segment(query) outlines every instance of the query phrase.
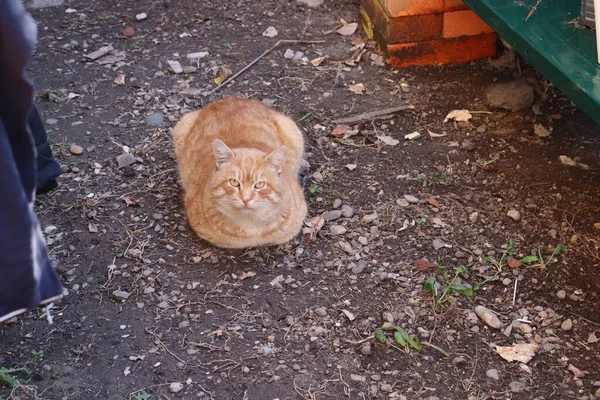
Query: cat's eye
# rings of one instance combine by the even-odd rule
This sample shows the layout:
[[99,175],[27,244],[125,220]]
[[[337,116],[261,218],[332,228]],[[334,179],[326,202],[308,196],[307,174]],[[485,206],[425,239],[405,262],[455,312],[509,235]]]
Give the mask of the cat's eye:
[[257,182],[254,186],[255,189],[261,189],[265,187],[265,182],[263,181],[259,181],[261,182]]
[[230,185],[234,187],[238,187],[240,186],[240,182],[238,180],[234,179],[230,179],[229,181]]

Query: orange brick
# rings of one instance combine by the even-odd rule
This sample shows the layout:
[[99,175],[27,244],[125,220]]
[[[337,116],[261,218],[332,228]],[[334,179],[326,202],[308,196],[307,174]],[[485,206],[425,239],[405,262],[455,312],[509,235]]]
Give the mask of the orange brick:
[[363,7],[373,24],[373,30],[380,34],[387,44],[408,43],[437,39],[442,37],[443,21],[443,14],[439,13],[435,14],[428,14],[391,18],[386,15],[378,0],[363,0]]
[[450,11],[465,10],[470,8],[468,6],[464,4],[462,0],[443,0],[444,2],[444,11]]
[[471,10],[464,10],[462,11],[444,12],[443,35],[444,38],[456,38],[464,36],[473,36],[485,33],[490,33],[494,31]]
[[436,13],[440,13],[444,11],[444,0],[378,0],[387,15],[393,18],[398,17]]
[[411,66],[422,66],[442,63],[443,64],[465,62],[483,58],[494,57],[496,53],[497,38],[495,33],[488,33],[476,36],[471,36],[449,39],[434,40],[425,42],[407,44],[385,45],[385,51],[389,65],[393,68],[401,68]]

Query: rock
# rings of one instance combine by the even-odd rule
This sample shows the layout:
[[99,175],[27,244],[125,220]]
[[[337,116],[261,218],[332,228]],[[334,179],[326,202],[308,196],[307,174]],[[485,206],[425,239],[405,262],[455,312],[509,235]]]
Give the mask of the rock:
[[342,214],[343,217],[347,218],[351,218],[354,216],[355,212],[353,208],[347,205],[343,205],[341,210]]
[[393,390],[392,386],[389,384],[382,384],[380,387],[381,391],[388,393],[391,393]]
[[341,207],[342,205],[342,200],[338,198],[337,198],[333,201],[333,205],[332,205],[334,209],[337,209]]
[[404,199],[410,203],[412,204],[416,204],[419,203],[419,199],[416,197],[412,195],[404,195]]
[[128,153],[124,153],[116,157],[117,164],[119,169],[134,164],[136,161],[136,159],[132,154]]
[[475,307],[474,311],[479,318],[488,326],[497,329],[501,329],[503,325],[495,313],[483,306],[480,305]]
[[58,121],[57,119],[50,118],[46,120],[46,124],[51,125],[56,125]]
[[293,50],[288,48],[285,52],[284,54],[284,58],[288,59],[292,59],[294,57],[295,53]]
[[183,69],[181,65],[178,61],[168,60],[167,61],[167,62],[169,66],[173,71],[175,74],[179,74],[183,72]]
[[324,176],[323,178],[322,174],[318,171],[312,174],[312,178],[318,183],[320,183],[324,181]]
[[187,66],[183,67],[183,73],[188,74],[195,73],[197,70],[198,69],[194,66]]
[[345,227],[341,225],[333,225],[330,227],[330,231],[335,235],[342,235],[346,233],[347,231],[346,227]]
[[327,315],[327,311],[325,307],[319,307],[315,309],[315,313],[319,316],[321,317],[325,317]]
[[498,370],[496,369],[491,369],[486,371],[486,376],[491,379],[497,381],[501,380],[500,379],[500,375]]
[[512,392],[520,392],[528,388],[527,387],[524,383],[518,381],[514,381],[509,383],[509,387]]
[[296,3],[299,6],[306,6],[310,8],[317,8],[323,5],[323,0],[297,0]]
[[472,223],[476,223],[478,219],[479,214],[477,213],[479,212],[474,212],[469,215],[469,219]]
[[142,21],[146,19],[147,18],[147,14],[145,13],[140,13],[136,15],[136,19],[139,21]]
[[178,382],[174,382],[169,385],[169,388],[172,393],[177,393],[183,390],[184,386],[182,383]]
[[557,230],[553,229],[550,229],[548,233],[550,237],[555,239],[556,238],[558,234]]
[[364,383],[366,382],[366,377],[362,375],[352,374],[350,374],[350,379],[355,382]]
[[568,331],[572,330],[573,326],[573,323],[571,319],[567,319],[563,321],[561,325],[561,329],[564,331]]
[[80,155],[82,154],[84,150],[83,147],[80,146],[72,143],[69,149],[70,153],[76,155]]
[[304,52],[300,51],[296,51],[293,57],[292,56],[292,61],[295,61],[302,60],[305,56]]
[[112,294],[112,295],[115,300],[122,301],[127,300],[130,296],[131,294],[128,292],[121,290],[115,290]]
[[134,35],[135,33],[135,29],[133,27],[129,26],[125,28],[124,27],[123,34],[124,36],[129,37]]
[[278,35],[278,32],[275,27],[271,26],[270,26],[261,34],[265,37],[272,38]]
[[334,210],[324,213],[323,215],[326,221],[330,221],[338,219],[342,216],[342,211],[340,210]]
[[362,221],[365,223],[371,223],[377,219],[378,217],[377,213],[375,211],[374,213],[363,216]]
[[595,224],[593,225],[596,230],[600,230],[600,222],[595,222],[597,223],[593,223]]
[[462,356],[456,356],[452,361],[452,365],[455,366],[459,366],[463,365],[467,363],[467,361],[466,357]]
[[351,270],[352,273],[356,275],[360,274],[361,273],[365,270],[367,266],[367,262],[366,261],[361,259],[356,264]]
[[515,221],[520,221],[521,219],[521,214],[518,210],[512,209],[508,211],[506,215]]
[[485,133],[487,129],[487,126],[484,124],[481,125],[475,130],[479,133]]
[[475,142],[474,142],[471,140],[464,140],[461,145],[461,149],[465,150],[466,151],[471,151],[475,150],[476,146]]
[[511,111],[517,111],[530,108],[534,100],[534,92],[532,87],[524,80],[519,80],[511,82],[498,84],[492,86],[486,90],[486,97],[488,104],[492,107],[505,109]]
[[556,295],[559,299],[565,299],[566,297],[566,291],[564,290],[559,290]]
[[163,124],[164,122],[164,116],[160,113],[154,113],[150,115],[146,118],[146,120],[147,124],[151,126],[158,126]]
[[539,137],[542,138],[548,137],[551,134],[549,130],[542,125],[540,124],[534,124],[534,134]]
[[371,354],[371,346],[370,342],[367,342],[363,344],[360,349],[360,353],[365,356],[367,356]]
[[600,399],[600,389],[597,389],[595,393],[595,397],[598,399]]
[[387,322],[394,323],[394,315],[390,312],[385,312],[382,314],[382,318],[384,322]]
[[401,207],[407,207],[411,204],[405,199],[397,199],[396,202],[397,205]]

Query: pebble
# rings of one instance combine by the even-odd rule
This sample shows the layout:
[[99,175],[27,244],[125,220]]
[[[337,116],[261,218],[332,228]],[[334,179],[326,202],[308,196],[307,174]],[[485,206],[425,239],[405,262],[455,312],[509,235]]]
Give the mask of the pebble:
[[312,174],[312,178],[317,182],[320,183],[324,181],[324,178],[322,174],[318,171]]
[[363,344],[360,349],[360,353],[365,356],[367,356],[371,354],[371,346],[370,342],[367,342]]
[[157,307],[163,309],[167,309],[169,307],[169,303],[165,301],[161,301],[163,302],[158,303]]
[[341,225],[333,225],[330,227],[330,231],[335,235],[342,235],[346,233],[347,231],[346,227],[345,227]]
[[391,385],[386,383],[387,384],[382,384],[380,387],[381,391],[389,393],[393,392],[391,391],[393,390]]
[[474,311],[481,320],[487,325],[493,328],[498,329],[502,329],[502,324],[498,317],[492,311],[487,308],[480,305],[475,307]]
[[419,203],[419,199],[416,197],[412,195],[404,195],[404,199],[410,203],[415,204]]
[[595,224],[593,225],[595,229],[600,230],[600,222],[595,222],[597,223],[593,223]]
[[112,294],[113,298],[117,300],[127,300],[130,296],[131,295],[129,292],[121,290],[115,290]]
[[124,36],[129,37],[134,35],[135,33],[135,29],[133,27],[129,26],[129,27],[124,28],[123,33]]
[[352,374],[351,373],[350,378],[351,380],[355,382],[364,383],[366,382],[366,377],[362,375]]
[[352,273],[356,275],[361,273],[365,270],[367,266],[367,261],[360,259],[352,269]]
[[172,393],[177,393],[183,390],[184,386],[182,383],[178,382],[174,382],[170,384],[169,388]]
[[396,202],[397,205],[401,207],[408,207],[410,203],[405,199],[397,199]]
[[317,8],[323,5],[324,0],[297,0],[296,3],[299,6],[306,6],[310,8]]
[[477,213],[479,212],[474,212],[469,215],[469,219],[472,223],[476,223],[478,219],[479,214]]
[[334,210],[324,213],[323,215],[326,221],[330,221],[338,219],[342,216],[342,211],[340,210]]
[[70,153],[76,155],[80,155],[82,154],[84,150],[83,147],[80,146],[72,143],[69,149]]
[[530,108],[534,100],[534,92],[532,87],[524,80],[519,80],[506,83],[502,83],[491,86],[486,92],[486,98],[490,107],[506,109],[512,112]]
[[284,53],[284,58],[288,59],[292,59],[294,57],[295,53],[293,50],[288,48]]
[[386,322],[394,323],[394,315],[390,312],[384,312],[382,315],[383,321]]
[[500,375],[498,370],[496,369],[491,369],[487,371],[486,372],[486,376],[491,379],[497,381],[501,380],[500,379]]
[[458,366],[463,365],[467,363],[467,361],[466,357],[462,356],[456,356],[452,361],[452,365],[454,366]]
[[343,217],[347,218],[351,218],[353,217],[355,213],[354,209],[350,206],[346,205],[344,205],[341,210],[342,214]]
[[570,331],[573,327],[573,323],[571,319],[567,319],[563,321],[561,325],[561,329],[564,331]]
[[475,130],[479,133],[485,133],[487,129],[487,126],[484,124],[481,125]]
[[272,26],[270,26],[261,34],[265,37],[273,38],[274,37],[278,35],[278,32],[276,28]]
[[511,284],[512,282],[513,281],[509,278],[504,278],[502,282],[503,284],[503,285],[507,286]]
[[558,234],[557,230],[553,229],[551,229],[548,233],[552,238],[556,238]]
[[118,163],[118,168],[120,169],[133,164],[136,162],[136,159],[132,154],[128,153],[124,153],[116,157],[117,165]]
[[46,122],[49,125],[56,125],[58,121],[59,120],[55,119],[49,118],[51,119],[47,119]]
[[521,214],[518,210],[512,209],[507,212],[507,216],[514,220],[515,221],[520,221],[521,219]]
[[598,389],[597,391],[596,389],[595,396],[598,400],[599,398],[600,400],[600,389]]
[[511,391],[516,392],[520,392],[526,389],[528,387],[523,383],[518,381],[514,381],[509,383],[509,387]]
[[560,299],[565,299],[566,297],[566,291],[564,290],[559,290],[556,294],[556,296]]
[[371,223],[377,219],[378,217],[377,213],[375,211],[374,213],[363,216],[362,221],[365,223]]
[[164,122],[164,116],[160,113],[154,113],[150,115],[146,118],[146,120],[147,124],[151,126],[158,126],[163,124]]
[[145,20],[147,18],[147,14],[145,13],[140,13],[136,15],[136,19],[139,21]]
[[461,149],[465,150],[466,151],[471,151],[475,150],[476,146],[475,142],[471,140],[464,140],[461,145]]
[[179,74],[183,72],[183,69],[181,65],[178,61],[168,60],[167,61],[167,62],[169,66],[173,71],[175,74]]
[[342,205],[342,200],[338,198],[336,198],[333,202],[333,208],[336,209],[340,208]]
[[319,307],[315,309],[315,313],[319,316],[321,317],[325,317],[327,315],[327,311],[325,307]]

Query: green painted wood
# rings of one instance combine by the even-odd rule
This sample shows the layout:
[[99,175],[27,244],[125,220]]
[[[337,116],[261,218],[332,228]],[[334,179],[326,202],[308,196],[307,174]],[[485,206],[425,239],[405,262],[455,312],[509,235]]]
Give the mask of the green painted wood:
[[526,22],[525,20],[537,0],[462,0],[469,6],[506,41],[567,96],[600,125],[600,66],[597,62],[595,33],[591,30],[578,28],[569,22],[578,20],[580,12],[580,0],[542,0],[533,14]]

